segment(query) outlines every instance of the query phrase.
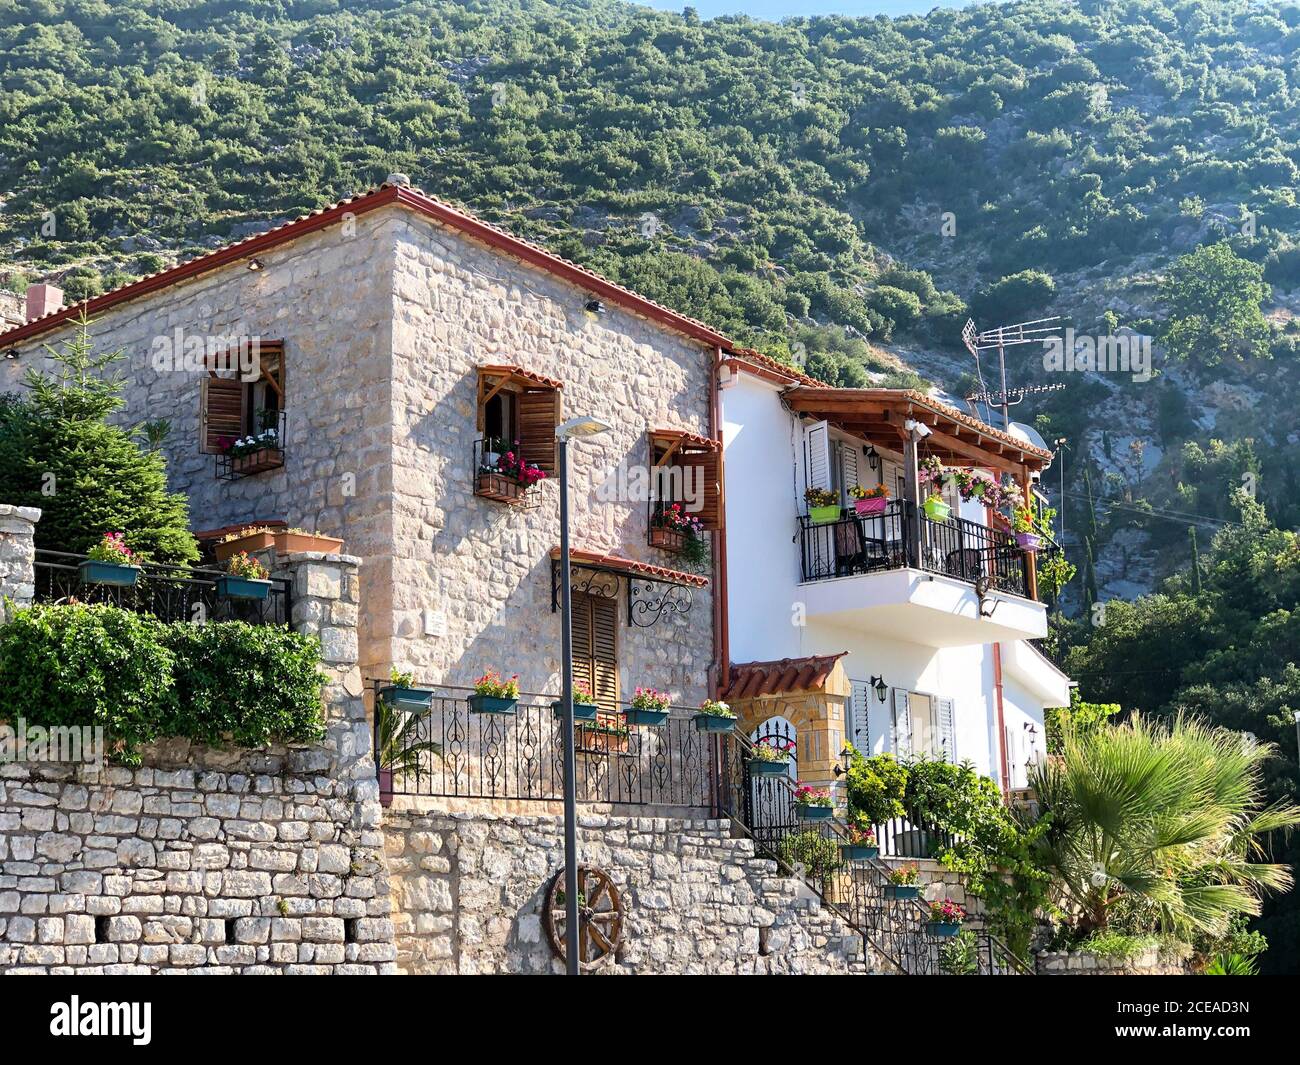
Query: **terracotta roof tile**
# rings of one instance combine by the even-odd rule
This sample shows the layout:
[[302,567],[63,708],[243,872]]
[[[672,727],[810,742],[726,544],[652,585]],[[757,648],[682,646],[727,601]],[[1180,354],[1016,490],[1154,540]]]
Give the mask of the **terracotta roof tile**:
[[[578,549],[571,549],[570,556],[573,565],[584,565],[616,572],[693,587],[706,587],[709,582],[706,577],[611,554],[606,554]],[[553,559],[560,558],[560,547],[553,547],[550,554]]]
[[847,652],[830,655],[783,659],[778,661],[732,664],[728,682],[722,694],[723,701],[749,699],[761,696],[822,690],[835,665]]

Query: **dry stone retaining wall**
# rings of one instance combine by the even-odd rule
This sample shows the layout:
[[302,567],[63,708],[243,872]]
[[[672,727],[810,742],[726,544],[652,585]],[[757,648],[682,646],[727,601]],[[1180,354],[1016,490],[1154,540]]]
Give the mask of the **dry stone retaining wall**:
[[[619,955],[597,971],[634,974],[700,974],[863,973],[874,970],[874,959],[864,955],[860,937],[792,878],[779,875],[775,862],[755,857],[752,840],[731,838],[727,822],[620,816],[579,812],[581,861],[610,872],[628,911]],[[393,809],[385,813],[384,830],[391,880],[398,967],[403,973],[542,973],[562,971],[542,925],[543,898],[553,876],[563,866],[563,820],[553,816],[405,812]]]

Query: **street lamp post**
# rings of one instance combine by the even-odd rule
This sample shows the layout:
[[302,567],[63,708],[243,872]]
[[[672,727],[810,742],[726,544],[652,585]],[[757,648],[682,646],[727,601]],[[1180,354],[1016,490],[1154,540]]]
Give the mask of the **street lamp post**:
[[565,897],[566,917],[565,940],[566,970],[568,975],[580,975],[578,856],[576,829],[576,761],[573,698],[572,614],[570,560],[568,478],[568,444],[571,439],[605,432],[609,427],[591,417],[579,417],[568,420],[556,428],[560,489],[560,541],[562,656],[562,723],[564,774],[565,864]]

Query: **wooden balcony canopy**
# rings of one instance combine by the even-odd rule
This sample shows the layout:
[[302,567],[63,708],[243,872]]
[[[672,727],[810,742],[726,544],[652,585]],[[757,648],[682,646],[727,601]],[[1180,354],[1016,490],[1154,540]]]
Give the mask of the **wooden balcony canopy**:
[[[680,585],[686,587],[706,587],[709,582],[707,577],[620,556],[578,549],[570,549],[570,560],[572,566],[654,582]],[[561,552],[559,547],[553,547],[550,553],[552,560],[559,560]]]
[[1048,467],[1053,454],[916,391],[878,388],[830,389],[799,386],[782,393],[791,411],[828,421],[844,431],[888,450],[900,451],[907,436],[905,424],[909,419],[926,424],[932,432],[920,445],[924,454],[937,456],[945,465],[990,468],[1012,474],[1018,482],[1027,482],[1029,474]]

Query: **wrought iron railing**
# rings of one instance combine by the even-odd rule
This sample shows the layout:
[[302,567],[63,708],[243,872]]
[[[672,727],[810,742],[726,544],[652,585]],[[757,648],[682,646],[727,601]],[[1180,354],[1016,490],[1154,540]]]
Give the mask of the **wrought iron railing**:
[[802,579],[807,582],[886,570],[913,568],[941,574],[972,584],[984,583],[996,590],[1027,597],[1029,588],[1025,555],[1011,534],[961,518],[934,521],[913,503],[895,499],[877,514],[858,514],[850,510],[836,522],[814,523],[807,515],[799,516]]
[[[392,794],[522,801],[559,801],[563,799],[562,725],[551,706],[557,695],[522,693],[512,714],[474,713],[468,702],[470,688],[435,687],[429,708],[410,711],[416,718],[402,734],[405,745],[431,743],[438,745],[439,753],[424,751],[413,771],[393,773]],[[627,725],[621,712],[603,712],[596,722],[575,722],[577,755],[576,793],[580,802],[687,808],[697,811],[713,810],[716,790],[716,747],[709,734],[697,732],[691,719],[695,711],[674,707],[662,726]],[[371,681],[377,699],[388,683]]]
[[513,473],[508,471],[508,464],[502,462],[512,447],[504,441],[492,438],[474,440],[472,463],[474,495],[530,509],[540,506],[541,494],[535,485],[526,485]]
[[943,938],[931,932],[927,905],[920,900],[890,897],[888,873],[891,867],[879,858],[849,860],[840,848],[848,842],[846,827],[838,818],[822,821],[800,820],[796,813],[793,782],[788,776],[758,777],[750,773],[748,755],[754,745],[737,733],[720,752],[725,811],[754,839],[759,851],[797,875],[865,939],[867,946],[902,973],[913,975],[1029,975],[1033,970],[983,927],[969,927],[960,938]]
[[292,618],[291,581],[280,578],[272,579],[266,599],[229,598],[220,593],[218,585],[224,573],[219,570],[144,563],[134,586],[125,586],[84,582],[81,577],[80,564],[87,560],[85,555],[37,549],[35,560],[35,601],[42,603],[105,603],[170,622],[242,621],[256,625],[287,625]]

